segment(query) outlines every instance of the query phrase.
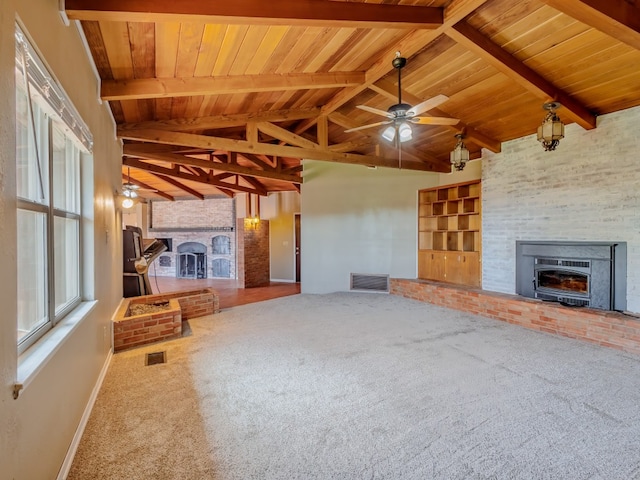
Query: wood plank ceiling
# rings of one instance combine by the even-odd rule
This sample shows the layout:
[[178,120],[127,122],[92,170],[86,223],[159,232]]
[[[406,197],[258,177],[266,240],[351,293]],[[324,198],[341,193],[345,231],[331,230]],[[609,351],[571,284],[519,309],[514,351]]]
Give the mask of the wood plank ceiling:
[[402,72],[402,100],[414,105],[441,94],[449,98],[423,115],[460,119],[453,125],[413,125],[413,140],[402,144],[401,168],[437,172],[450,171],[449,154],[455,143],[454,134],[463,132],[473,158],[480,158],[482,148],[498,152],[502,142],[534,133],[544,116],[543,103],[554,99],[564,106],[557,112],[565,124],[574,122],[586,129],[596,128],[596,116],[640,105],[640,6],[637,0],[240,0],[227,2],[148,0],[65,0],[67,18],[80,21],[102,81],[101,95],[110,105],[124,143],[123,178],[150,189],[149,198],[198,198],[241,191],[263,195],[271,191],[298,190],[303,180],[301,158],[398,168],[400,152],[380,136],[384,126],[350,132],[346,130],[385,119],[355,106],[364,105],[385,111],[398,101],[398,79],[392,61],[398,51],[409,60]]

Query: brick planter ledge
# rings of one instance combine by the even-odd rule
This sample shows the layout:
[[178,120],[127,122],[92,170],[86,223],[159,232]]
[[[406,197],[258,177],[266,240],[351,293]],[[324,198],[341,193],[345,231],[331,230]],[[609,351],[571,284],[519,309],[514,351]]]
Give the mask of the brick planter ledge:
[[[197,317],[213,314],[219,312],[219,296],[212,288],[206,288],[189,291],[181,291],[127,298],[123,299],[113,320],[114,324],[113,340],[114,352],[159,341],[179,338],[182,334],[182,321]],[[169,309],[151,313],[146,313],[134,316],[130,316],[130,306],[136,304],[156,304],[169,302]]]
[[586,341],[640,355],[640,319],[620,313],[586,308],[565,307],[556,303],[551,303],[519,296],[486,291],[468,287],[421,280],[392,278],[390,282],[390,293],[396,295],[475,314],[536,330]]

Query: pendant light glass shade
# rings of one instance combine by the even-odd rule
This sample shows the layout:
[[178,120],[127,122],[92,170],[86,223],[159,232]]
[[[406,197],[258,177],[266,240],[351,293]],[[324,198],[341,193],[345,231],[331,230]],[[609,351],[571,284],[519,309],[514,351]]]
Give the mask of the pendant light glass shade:
[[387,141],[391,142],[394,140],[395,136],[395,127],[393,126],[389,126],[383,131],[382,136]]
[[537,139],[543,146],[546,151],[553,151],[559,143],[560,139],[564,138],[564,126],[560,119],[556,113],[556,109],[562,105],[557,102],[544,103],[543,108],[548,111],[542,123],[537,130]]
[[398,125],[393,125],[388,127],[383,131],[382,136],[384,139],[390,142],[393,142],[397,133],[399,142],[404,142],[412,140],[412,128],[408,122],[403,122]]
[[458,140],[453,150],[450,154],[450,161],[453,167],[458,171],[462,171],[469,160],[469,152],[465,145],[463,141],[464,135],[462,134],[456,134],[455,136]]
[[400,142],[404,142],[408,141],[412,139],[412,130],[410,125],[406,122],[402,122],[399,126],[398,129],[398,133]]

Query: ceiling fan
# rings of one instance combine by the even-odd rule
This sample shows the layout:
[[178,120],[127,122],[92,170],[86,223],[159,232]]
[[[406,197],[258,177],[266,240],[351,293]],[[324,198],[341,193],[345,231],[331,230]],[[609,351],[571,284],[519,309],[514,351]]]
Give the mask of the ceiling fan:
[[459,123],[459,119],[445,117],[419,116],[420,114],[438,106],[448,100],[447,95],[438,95],[424,101],[413,107],[410,105],[402,102],[401,70],[407,64],[407,59],[402,57],[398,51],[392,62],[393,67],[398,71],[398,103],[391,106],[385,111],[364,105],[357,105],[357,108],[379,115],[387,117],[387,120],[345,130],[345,133],[352,132],[384,125],[390,125],[382,132],[382,137],[391,142],[395,140],[399,142],[405,142],[412,139],[412,131],[411,124],[436,125],[455,125]]
[[128,166],[127,171],[127,181],[122,184],[122,194],[125,198],[123,201],[123,206],[126,208],[130,208],[135,203],[135,199],[139,197],[139,191],[147,191],[154,192],[158,190],[155,190],[142,188],[136,184],[131,181],[130,173],[130,169]]

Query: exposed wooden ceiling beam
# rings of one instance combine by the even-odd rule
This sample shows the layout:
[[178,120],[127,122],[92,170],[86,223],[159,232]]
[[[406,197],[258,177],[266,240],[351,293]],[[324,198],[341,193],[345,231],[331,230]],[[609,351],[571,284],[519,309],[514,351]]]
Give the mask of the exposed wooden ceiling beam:
[[81,20],[132,22],[200,22],[216,24],[269,25],[285,25],[331,27],[433,29],[443,23],[443,8],[343,2],[338,5],[322,0],[244,0],[203,2],[196,0],[102,0],[98,3],[94,0],[65,0],[65,10],[69,19]]
[[[375,156],[333,152],[328,150],[303,148],[260,143],[216,137],[158,130],[139,130],[127,131],[118,129],[118,136],[123,139],[174,145],[183,145],[213,150],[218,149],[243,153],[251,153],[303,159],[309,159],[333,162],[395,168],[397,167],[397,159],[384,158]],[[427,171],[434,171],[434,167],[426,163],[406,161],[402,163],[405,169]]]
[[284,142],[284,143],[304,148],[313,149],[320,148],[318,144],[289,131],[270,122],[257,122],[257,126],[258,130],[266,134]]
[[365,82],[365,76],[363,72],[330,72],[328,73],[291,73],[287,74],[224,76],[180,78],[149,78],[118,80],[103,80],[101,88],[101,98],[106,101],[203,95],[214,95],[313,89],[334,88],[359,85]]
[[[466,138],[479,146],[486,148],[495,153],[501,152],[501,142],[482,134],[471,127],[467,126],[462,121],[455,125],[448,125],[444,127],[456,132],[465,131]],[[397,86],[391,81],[387,79],[382,79],[370,86],[370,89],[394,101],[397,101]],[[424,100],[411,94],[403,89],[402,94],[403,100],[415,106]],[[449,117],[447,113],[437,108],[433,108],[427,112],[436,116]]]
[[633,47],[640,51],[640,3],[622,0],[541,0],[542,2],[563,13],[585,24]]
[[146,190],[150,191],[149,193],[159,196],[166,199],[170,201],[175,201],[174,197],[145,183],[130,177],[129,175],[124,175],[123,173],[122,178],[125,180]]
[[356,150],[363,147],[369,147],[373,146],[373,142],[370,137],[366,137],[359,140],[344,142],[337,144],[329,145],[328,148],[329,150],[337,152],[348,152]]
[[206,169],[210,169],[228,172],[236,174],[279,180],[292,183],[302,183],[302,178],[298,176],[284,174],[271,170],[260,170],[231,163],[224,163],[207,160],[174,153],[167,153],[157,152],[146,147],[153,147],[153,145],[137,144],[127,144],[123,146],[123,155],[127,157],[134,157],[149,160],[159,161],[181,165],[188,165]]
[[176,180],[172,177],[152,172],[150,172],[151,174],[165,182],[170,184],[191,195],[201,200],[204,200],[204,195],[188,186]]
[[316,108],[300,109],[269,111],[250,113],[176,119],[160,121],[154,121],[134,123],[126,123],[118,126],[124,130],[145,129],[157,129],[175,131],[196,131],[213,129],[245,126],[249,121],[262,121],[275,122],[292,121],[317,117],[320,113],[320,109]]
[[[442,25],[431,31],[416,31],[412,32],[388,49],[378,55],[376,60],[366,73],[366,81],[362,85],[344,88],[327,103],[322,108],[322,114],[327,115],[335,111],[373,84],[393,70],[392,61],[396,52],[400,51],[403,56],[408,58],[414,55],[450,28],[489,0],[453,0],[444,11],[444,19]],[[295,129],[295,133],[300,134],[315,124],[315,118],[303,122]]]
[[158,173],[167,176],[204,184],[225,188],[234,191],[240,191],[250,193],[260,194],[261,192],[254,188],[252,188],[220,181],[207,176],[194,175],[172,169],[130,158],[123,158],[123,165],[133,168],[153,173]]
[[262,156],[247,153],[246,152],[241,154],[242,157],[251,162],[257,165],[266,171],[271,171],[275,172],[276,168],[274,167],[264,159],[260,157]]
[[567,116],[586,129],[592,129],[596,127],[596,117],[579,102],[561,89],[557,88],[553,84],[476,30],[465,22],[460,22],[446,32],[448,36],[474,53],[529,91],[538,96],[544,101],[552,99],[561,103],[564,108],[560,115]]
[[263,191],[262,195],[266,195],[267,194],[267,190],[265,186],[255,178],[254,177],[246,176],[240,176],[240,175],[237,177],[241,178],[248,183],[258,190]]

